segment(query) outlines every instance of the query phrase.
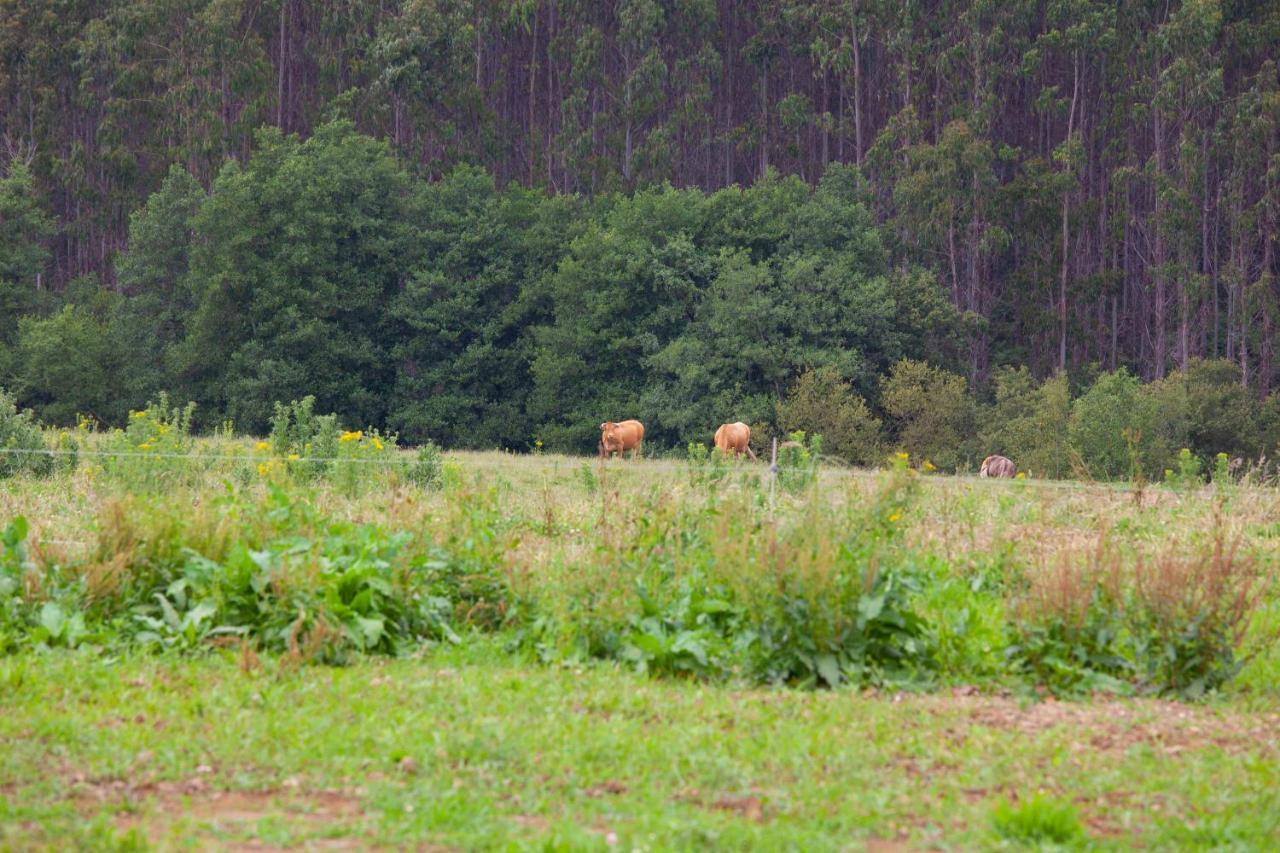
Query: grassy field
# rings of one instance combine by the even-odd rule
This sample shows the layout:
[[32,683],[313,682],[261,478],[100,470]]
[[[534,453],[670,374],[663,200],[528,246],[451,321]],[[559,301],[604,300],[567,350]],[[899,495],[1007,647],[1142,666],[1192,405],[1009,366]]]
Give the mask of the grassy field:
[[1280,492],[1241,485],[1124,486],[938,477],[915,471],[906,459],[879,473],[795,464],[771,493],[763,466],[656,460],[609,462],[549,456],[450,453],[419,471],[409,453],[313,470],[246,439],[196,441],[169,457],[121,460],[84,455],[75,469],[0,483],[0,600],[0,848],[349,847],[604,849],[963,849],[1037,846],[1268,849],[1280,842],[1280,653],[1280,599],[1273,584]]

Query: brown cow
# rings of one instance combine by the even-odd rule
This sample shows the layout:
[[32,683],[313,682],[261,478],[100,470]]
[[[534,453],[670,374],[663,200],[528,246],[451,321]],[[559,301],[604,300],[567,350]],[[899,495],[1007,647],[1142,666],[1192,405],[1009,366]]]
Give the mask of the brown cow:
[[622,456],[626,450],[633,450],[633,458],[640,453],[644,432],[643,424],[637,420],[629,420],[621,422],[603,422],[600,427],[602,434],[598,447],[600,458],[605,458],[615,453]]
[[1006,457],[998,455],[990,455],[982,463],[979,476],[984,478],[988,477],[997,478],[1014,478],[1016,474],[1016,467],[1012,461]]
[[717,430],[714,437],[715,448],[721,453],[726,454],[732,450],[735,460],[743,453],[747,454],[753,461],[757,458],[750,446],[751,431],[749,426],[742,422],[736,422],[729,424],[723,424]]

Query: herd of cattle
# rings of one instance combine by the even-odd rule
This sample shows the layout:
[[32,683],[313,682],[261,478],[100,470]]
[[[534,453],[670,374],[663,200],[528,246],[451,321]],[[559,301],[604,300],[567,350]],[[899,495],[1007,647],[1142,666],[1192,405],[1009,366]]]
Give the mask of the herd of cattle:
[[[637,420],[628,420],[620,422],[606,421],[600,425],[601,437],[598,448],[600,459],[610,458],[615,454],[622,456],[628,449],[635,455],[639,452],[644,436],[644,424]],[[751,429],[746,423],[740,422],[722,424],[715,432],[714,443],[717,451],[725,455],[732,453],[736,461],[743,454],[754,460],[758,459],[750,446]],[[979,474],[981,478],[1015,478],[1016,467],[1010,459],[999,455],[992,455],[983,460]]]

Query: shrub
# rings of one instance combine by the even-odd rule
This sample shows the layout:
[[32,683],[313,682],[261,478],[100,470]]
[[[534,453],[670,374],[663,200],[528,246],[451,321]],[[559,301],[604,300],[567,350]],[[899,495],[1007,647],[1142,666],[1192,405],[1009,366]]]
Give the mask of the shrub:
[[[288,460],[292,457],[298,462],[290,469],[304,475],[321,476],[328,472],[333,459],[338,455],[340,436],[336,415],[315,415],[315,396],[308,395],[301,400],[284,404],[278,401],[274,403],[269,440],[271,451],[278,458]],[[309,457],[304,463],[301,457]]]
[[973,443],[976,423],[976,410],[964,378],[916,361],[902,360],[896,364],[882,385],[882,405],[892,422],[897,444],[912,455],[922,459],[927,459],[940,468],[954,470],[972,461],[976,453]]
[[1187,446],[1202,462],[1207,463],[1216,453],[1224,452],[1233,457],[1250,457],[1265,449],[1260,424],[1261,408],[1254,395],[1241,384],[1239,366],[1228,360],[1196,360],[1191,361],[1186,371],[1177,371],[1147,387],[1160,413],[1159,426],[1163,440],[1168,447]]
[[1022,469],[1043,477],[1062,478],[1070,472],[1068,456],[1067,435],[1071,406],[1069,383],[1065,374],[1059,374],[1037,386],[1026,367],[999,370],[994,377],[996,403],[983,414],[985,423],[982,433],[982,454],[997,453],[1008,456]]
[[[900,550],[900,520],[916,493],[916,482],[903,465],[890,471],[870,504],[844,510],[850,515],[840,519],[831,518],[811,499],[795,525],[763,543],[759,558],[767,574],[753,579],[739,591],[755,640],[752,670],[761,681],[809,686],[836,686],[843,683],[878,684],[912,682],[934,669],[929,626],[913,607],[921,581]],[[848,530],[846,537],[832,537],[832,528]]]
[[[329,470],[336,486],[345,494],[354,494],[364,486],[377,480],[375,469],[404,469],[397,457],[397,436],[393,434],[382,434],[378,430],[371,428],[364,430],[346,431],[337,436],[336,450],[328,450],[331,440],[327,433],[323,432],[316,436],[311,444],[312,450],[320,458],[308,464],[321,472]],[[319,455],[333,453],[336,461],[327,464],[320,460],[333,457]]]
[[690,442],[687,446],[687,460],[689,481],[696,487],[713,487],[723,481],[730,471],[729,465],[725,455],[708,448],[705,444],[698,442]]
[[730,653],[734,638],[740,633],[741,612],[728,598],[726,590],[709,588],[701,578],[689,577],[682,580],[679,593],[671,603],[665,605],[647,593],[643,585],[637,585],[637,594],[641,604],[641,613],[632,617],[620,653],[622,658],[633,663],[639,671],[656,674],[712,677],[726,675],[732,665]]
[[1179,453],[1176,461],[1177,469],[1165,469],[1165,480],[1167,484],[1177,489],[1186,490],[1196,489],[1204,484],[1201,460],[1187,448],[1183,448]]
[[124,432],[127,445],[137,452],[184,454],[191,449],[191,428],[196,403],[190,402],[180,410],[176,404],[170,407],[168,395],[162,391],[157,401],[150,401],[144,410],[130,412],[128,424]]
[[36,476],[49,476],[56,468],[54,458],[49,454],[41,429],[32,412],[18,410],[13,396],[0,389],[0,480],[19,474],[28,474]]
[[797,431],[790,434],[787,441],[779,445],[777,461],[778,469],[777,475],[779,483],[789,492],[797,493],[816,481],[818,466],[818,459],[823,446],[823,437],[819,435],[808,436],[802,431]]
[[1132,475],[1133,457],[1126,431],[1136,442],[1135,448],[1145,473],[1149,476],[1164,470],[1168,450],[1159,443],[1157,429],[1158,412],[1153,398],[1144,392],[1138,380],[1122,368],[1118,371],[1103,374],[1073,403],[1068,428],[1069,444],[1091,477],[1103,479],[1122,479]]
[[442,468],[443,460],[440,448],[431,441],[427,442],[419,447],[414,461],[408,468],[406,474],[408,480],[420,488],[434,490],[440,488],[442,481]]
[[1260,604],[1265,582],[1251,559],[1239,555],[1235,543],[1227,543],[1220,528],[1207,552],[1187,557],[1164,554],[1150,560],[1139,560],[1136,568],[1129,628],[1136,645],[1136,655],[1147,685],[1154,690],[1195,698],[1218,687],[1235,675],[1241,665],[1237,652],[1244,641],[1252,616]]
[[776,404],[777,426],[785,432],[801,431],[823,435],[825,452],[850,462],[865,465],[878,463],[883,453],[880,421],[872,415],[865,401],[854,392],[851,384],[842,380],[838,372],[830,366],[803,373],[789,391],[785,399]]
[[[397,435],[384,434],[373,428],[362,430],[341,430],[336,414],[316,415],[314,411],[315,397],[308,396],[301,400],[284,404],[276,401],[271,419],[272,428],[268,443],[270,449],[291,473],[307,478],[330,477],[342,492],[350,495],[374,479],[369,476],[372,465],[384,469],[399,466],[396,456]],[[260,473],[267,474],[277,466],[260,465]]]
[[1060,695],[1078,695],[1098,689],[1125,692],[1134,667],[1123,646],[1125,634],[1123,583],[1120,562],[1102,539],[1096,549],[1086,556],[1064,551],[1052,565],[1042,565],[1027,574],[1010,610],[1013,642],[1005,652],[1014,668],[1030,681]]
[[1218,530],[1210,550],[1190,557],[1168,554],[1139,558],[1127,566],[1103,539],[1087,558],[1064,551],[1056,564],[1028,574],[1011,610],[1015,642],[1007,652],[1017,671],[1056,693],[1077,694],[1099,689],[1125,692],[1133,688],[1194,698],[1219,687],[1239,671],[1241,650],[1251,618],[1262,601],[1266,581],[1256,573],[1254,561],[1241,557]]

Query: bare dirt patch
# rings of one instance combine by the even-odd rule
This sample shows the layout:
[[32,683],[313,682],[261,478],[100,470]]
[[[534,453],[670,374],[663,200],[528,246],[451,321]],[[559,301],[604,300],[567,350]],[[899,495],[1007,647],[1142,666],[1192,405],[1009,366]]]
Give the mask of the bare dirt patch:
[[1242,717],[1179,703],[1152,699],[1130,700],[1097,700],[1086,702],[1062,702],[1050,699],[1024,706],[1012,699],[980,696],[929,697],[925,702],[944,703],[951,711],[960,710],[971,724],[1029,735],[1036,735],[1060,728],[1076,734],[1095,752],[1123,752],[1134,746],[1145,744],[1172,754],[1184,751],[1216,747],[1232,752],[1246,752],[1261,748],[1275,750],[1279,745],[1275,733],[1280,715]]
[[[189,821],[205,829],[232,832],[247,831],[264,819],[277,818],[300,823],[311,829],[320,830],[329,825],[343,826],[359,822],[364,813],[359,798],[348,792],[335,790],[302,790],[296,780],[288,780],[284,787],[252,790],[225,790],[214,787],[201,777],[178,781],[136,783],[123,779],[91,780],[73,777],[74,799],[83,810],[115,806],[114,823],[119,831],[136,830],[152,841],[164,838],[177,821]],[[365,846],[359,838],[308,838],[308,846],[343,849],[353,849]],[[229,849],[269,849],[255,843]]]

